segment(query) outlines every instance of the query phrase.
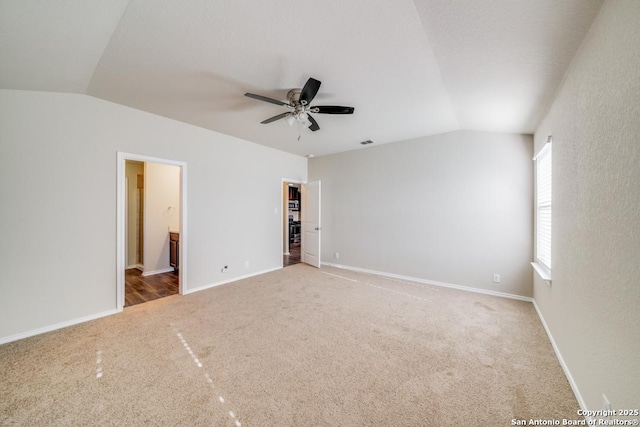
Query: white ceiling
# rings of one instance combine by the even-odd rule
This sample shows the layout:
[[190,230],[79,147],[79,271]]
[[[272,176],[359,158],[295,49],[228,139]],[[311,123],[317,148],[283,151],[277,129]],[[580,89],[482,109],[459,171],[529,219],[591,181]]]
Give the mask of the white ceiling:
[[[320,155],[361,148],[359,142],[370,138],[380,144],[462,129],[501,132],[532,133],[603,1],[599,0],[326,0],[190,0],[184,3],[171,0],[0,0],[0,88],[84,93],[301,155]],[[243,97],[246,91],[284,100],[289,89],[302,87],[310,76],[323,82],[314,104],[355,106],[354,116],[314,115],[321,128],[316,132],[280,121],[264,125],[260,121],[285,111],[282,107]]]

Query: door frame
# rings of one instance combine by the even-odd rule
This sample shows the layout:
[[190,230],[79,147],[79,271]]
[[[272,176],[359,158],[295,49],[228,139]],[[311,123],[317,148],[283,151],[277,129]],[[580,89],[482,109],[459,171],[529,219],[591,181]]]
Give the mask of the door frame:
[[176,166],[180,167],[180,235],[179,258],[179,294],[184,294],[184,290],[187,289],[187,207],[187,162],[178,161],[122,152],[118,151],[116,173],[117,177],[116,206],[117,210],[116,223],[116,307],[117,311],[123,311],[125,300],[125,277],[126,261],[125,257],[127,238],[125,233],[126,227],[126,175],[126,161],[130,160]]

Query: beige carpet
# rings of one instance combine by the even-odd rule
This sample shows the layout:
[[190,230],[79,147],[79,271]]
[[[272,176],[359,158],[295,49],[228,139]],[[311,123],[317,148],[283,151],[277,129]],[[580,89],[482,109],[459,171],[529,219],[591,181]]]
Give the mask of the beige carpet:
[[577,403],[532,305],[528,303],[330,268],[317,269],[302,264],[186,296],[174,296],[125,309],[124,313],[0,346],[0,426],[86,426],[90,425],[245,426],[509,426],[513,418],[576,419]]

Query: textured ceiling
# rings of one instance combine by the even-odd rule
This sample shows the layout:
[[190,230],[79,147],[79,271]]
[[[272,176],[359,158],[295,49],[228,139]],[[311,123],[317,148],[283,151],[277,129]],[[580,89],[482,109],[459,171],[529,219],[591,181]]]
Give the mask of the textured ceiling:
[[[601,0],[384,0],[295,0],[191,0],[183,3],[172,0],[51,0],[0,0],[0,88],[84,93],[301,155],[320,155],[361,148],[359,142],[370,138],[379,144],[462,129],[502,132],[532,133],[542,111],[546,107],[600,7]],[[354,106],[354,116],[314,115],[321,128],[316,133],[281,120],[264,126],[258,122],[285,111],[281,107],[244,97],[246,91],[284,100],[289,89],[301,87],[310,76],[323,82],[314,104]]]
[[85,93],[103,52],[120,20],[129,0],[113,0],[108,2],[96,0],[64,0],[42,1],[0,0],[0,88],[80,93]]

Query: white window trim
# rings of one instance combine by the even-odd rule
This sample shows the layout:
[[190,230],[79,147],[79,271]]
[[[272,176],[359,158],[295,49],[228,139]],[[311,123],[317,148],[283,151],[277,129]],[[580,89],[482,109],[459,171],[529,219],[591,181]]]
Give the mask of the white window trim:
[[[538,181],[538,166],[536,163],[536,189],[535,193],[536,195],[535,206],[536,224],[535,241],[536,245],[535,262],[530,263],[539,276],[550,285],[552,284],[551,267],[538,258],[538,216],[539,212],[538,199],[538,189],[537,185]],[[533,161],[537,161],[539,157],[547,154],[551,149],[551,145],[552,139],[550,134],[545,144],[537,154],[533,157]],[[551,209],[554,203],[551,202]]]
[[542,264],[537,262],[531,262],[531,264],[536,272],[540,277],[542,279],[545,281],[549,284],[553,283],[552,282],[551,274],[549,270]]

